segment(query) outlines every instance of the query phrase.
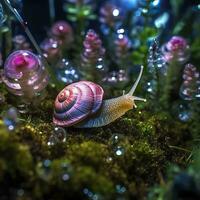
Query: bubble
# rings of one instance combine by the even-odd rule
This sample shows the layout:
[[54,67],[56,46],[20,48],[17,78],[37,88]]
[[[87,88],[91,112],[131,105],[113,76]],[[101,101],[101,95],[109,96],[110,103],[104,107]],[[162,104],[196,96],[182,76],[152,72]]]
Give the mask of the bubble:
[[47,143],[48,146],[52,146],[56,144],[57,144],[57,140],[55,136],[53,135],[52,134],[49,138],[48,142]]
[[55,145],[59,143],[66,142],[67,134],[64,128],[60,127],[55,127],[53,132],[51,136],[50,136],[48,141],[47,144],[49,146]]
[[101,30],[104,35],[108,35],[110,33],[110,29],[107,25],[103,24],[101,24],[100,28]]
[[49,168],[51,164],[51,160],[48,159],[44,161],[43,164],[44,167]]
[[189,108],[188,107],[188,106],[181,104],[180,103],[179,107],[178,111],[179,110],[178,116],[181,121],[186,122],[190,120],[191,118],[192,113],[191,112]]
[[154,23],[157,28],[165,28],[166,25],[169,19],[170,18],[169,13],[166,12],[164,13],[157,18]]
[[83,192],[84,194],[88,194],[89,190],[86,188],[84,188]]
[[153,0],[152,5],[156,7],[157,6],[159,5],[160,1],[161,0]]
[[106,34],[111,32],[111,30],[117,30],[120,26],[122,24],[123,18],[124,17],[121,9],[111,2],[107,2],[101,7],[100,12],[99,21],[100,19],[101,25],[105,25],[100,27],[103,29],[102,30],[103,33]]
[[109,157],[105,160],[109,163],[113,161],[113,158],[111,157]]
[[116,185],[116,192],[120,194],[121,194],[125,192],[126,192],[126,188],[122,185]]
[[40,165],[39,171],[38,171],[42,179],[46,180],[46,181],[50,179],[51,175],[51,167],[52,161],[48,159],[44,160],[41,164],[43,165]]
[[56,69],[57,79],[62,82],[68,84],[79,81],[80,79],[80,74],[78,70],[74,67],[72,65],[67,59],[61,59],[63,60],[59,61],[56,67]]
[[115,152],[116,156],[122,156],[124,153],[124,148],[120,146],[117,146],[116,150],[115,148]]
[[21,197],[24,195],[24,190],[23,189],[19,189],[18,191],[17,189],[17,194],[20,198]]
[[122,140],[123,136],[123,135],[116,133],[114,133],[111,138],[111,141],[112,145],[116,145]]
[[57,137],[57,139],[61,142],[66,142],[66,132],[64,128],[60,127],[55,127],[54,132],[54,133]]
[[129,77],[127,72],[125,70],[121,69],[118,71],[113,71],[107,74],[102,80],[102,82],[103,82],[108,85],[116,87],[120,87],[120,88],[125,86],[129,81]]
[[64,181],[68,181],[70,178],[69,174],[63,174],[62,179]]
[[9,55],[5,62],[4,69],[4,82],[8,90],[13,94],[19,96],[24,96],[23,101],[25,101],[25,99],[29,99],[33,98],[36,94],[36,93],[40,92],[45,89],[48,83],[49,79],[49,77],[47,73],[43,64],[38,56],[27,50],[18,50]]
[[119,16],[120,13],[119,8],[118,10],[117,8],[113,10],[113,16],[115,16],[115,17]]
[[63,169],[67,169],[69,166],[69,164],[67,163],[62,163],[61,166]]
[[97,73],[101,73],[102,75],[106,73],[108,70],[108,68],[105,63],[103,58],[99,58],[96,64],[96,69]]
[[154,80],[150,80],[152,81],[147,82],[146,89],[146,91],[152,95],[155,95],[157,88],[157,82]]
[[83,192],[89,199],[96,200],[100,199],[98,198],[100,197],[96,194],[95,194],[88,189],[89,188],[85,188],[84,187]]
[[18,116],[19,118],[18,114],[18,110],[15,108],[13,107],[9,109],[8,110],[5,115],[3,119],[4,123],[7,127],[9,131],[13,131],[17,125],[18,121],[19,121]]

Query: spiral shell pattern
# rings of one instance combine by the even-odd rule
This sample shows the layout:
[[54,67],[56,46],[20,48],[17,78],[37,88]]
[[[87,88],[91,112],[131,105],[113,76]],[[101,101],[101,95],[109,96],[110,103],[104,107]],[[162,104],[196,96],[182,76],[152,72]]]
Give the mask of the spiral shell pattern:
[[104,92],[100,85],[87,81],[81,81],[69,85],[64,88],[58,95],[55,101],[55,107],[54,112],[53,123],[56,125],[65,127],[72,126],[78,123],[95,113],[99,110],[102,104],[102,101]]

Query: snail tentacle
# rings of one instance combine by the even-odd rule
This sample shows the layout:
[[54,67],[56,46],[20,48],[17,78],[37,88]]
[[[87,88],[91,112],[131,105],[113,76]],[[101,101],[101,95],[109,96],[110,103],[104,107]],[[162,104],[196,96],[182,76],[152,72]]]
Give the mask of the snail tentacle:
[[146,102],[147,100],[146,99],[135,96],[133,96],[134,100],[142,101]]
[[134,93],[138,85],[140,80],[141,80],[142,75],[144,66],[141,66],[140,72],[138,77],[136,81],[131,89],[128,93],[128,95],[132,96]]

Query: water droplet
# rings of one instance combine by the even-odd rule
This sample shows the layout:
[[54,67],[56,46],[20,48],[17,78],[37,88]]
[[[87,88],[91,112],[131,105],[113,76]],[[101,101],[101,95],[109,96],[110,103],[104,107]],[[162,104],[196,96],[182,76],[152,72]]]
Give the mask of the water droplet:
[[47,144],[49,146],[55,145],[62,142],[66,142],[67,135],[65,129],[61,127],[55,127],[53,132],[51,136],[50,136],[48,141]]
[[40,170],[38,171],[42,179],[43,178],[45,180],[49,180],[49,179],[51,175],[51,165],[52,161],[48,159],[44,160],[42,163],[42,165],[40,165]]
[[96,194],[95,194],[88,189],[89,188],[85,188],[84,187],[83,192],[89,199],[96,200],[100,199],[98,198],[100,197]]
[[88,191],[90,191],[86,188],[84,188],[83,192],[84,194],[88,194]]
[[157,28],[164,28],[166,25],[169,19],[170,18],[169,13],[166,12],[164,13],[157,18],[154,23]]
[[53,136],[55,135],[51,135],[49,138],[48,142],[47,143],[48,146],[52,146],[58,143],[57,142],[57,141],[55,137]]
[[49,168],[51,164],[51,160],[47,160],[49,159],[45,160],[43,163],[43,165],[45,168]]
[[55,127],[54,130],[54,136],[55,134],[59,142],[66,142],[66,132],[64,128],[60,127]]
[[116,189],[117,193],[121,194],[125,192],[126,192],[126,188],[124,186],[120,185],[116,185]]
[[157,82],[154,80],[150,80],[152,81],[147,82],[146,89],[146,91],[152,95],[155,95],[156,94],[157,86]]
[[69,164],[67,163],[62,163],[61,166],[63,169],[67,169],[69,166]]
[[115,148],[115,154],[118,156],[122,156],[124,153],[124,148],[120,146],[117,146],[116,150]]
[[72,65],[67,59],[61,59],[63,60],[59,61],[56,67],[56,71],[58,80],[63,82],[64,83],[68,84],[79,81],[80,79],[80,74],[78,70],[74,67]]
[[122,134],[114,133],[111,138],[111,141],[112,145],[116,145],[117,144],[121,141],[124,136]]
[[112,15],[116,17],[119,16],[120,12],[119,9],[115,8],[117,9],[114,9],[112,14],[114,14]]
[[18,121],[19,121],[18,114],[18,110],[15,108],[13,107],[9,109],[8,110],[5,115],[3,119],[4,123],[7,127],[9,131],[13,131],[17,125]]
[[105,65],[104,60],[103,58],[99,58],[96,64],[96,69],[97,73],[101,73],[102,75],[106,73],[108,71],[108,67]]
[[104,77],[102,81],[106,84],[116,87],[120,87],[120,88],[125,86],[129,81],[129,78],[128,74],[125,70],[122,69],[118,71],[113,71],[108,74]]
[[160,1],[161,0],[153,0],[152,5],[156,7],[159,5]]
[[108,157],[107,160],[108,163],[112,162],[113,158],[112,160],[112,157]]
[[17,189],[17,196],[22,197],[24,194],[24,190],[23,189],[19,189],[18,191]]
[[64,181],[68,181],[70,178],[69,174],[63,174],[62,179]]
[[186,122],[190,120],[192,114],[188,107],[185,105],[181,105],[183,104],[179,105],[179,111],[178,116],[181,121]]
[[148,11],[148,9],[144,8],[143,7],[142,12],[146,14]]

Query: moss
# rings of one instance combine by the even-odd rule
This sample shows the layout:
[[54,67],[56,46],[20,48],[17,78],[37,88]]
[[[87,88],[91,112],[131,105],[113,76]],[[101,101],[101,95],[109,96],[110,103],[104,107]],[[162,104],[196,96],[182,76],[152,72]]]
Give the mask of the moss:
[[26,125],[19,127],[16,131],[16,135],[19,136],[15,139],[24,144],[28,144],[31,152],[34,157],[34,159],[38,160],[43,159],[49,156],[48,150],[47,146],[45,142],[45,139],[47,136],[48,131],[51,132],[51,128],[53,128],[47,124],[44,123],[35,125],[36,124],[27,123]]
[[158,199],[163,200],[167,199],[171,200],[176,199],[189,199],[199,199],[200,197],[200,192],[199,183],[200,179],[199,174],[200,165],[199,158],[199,150],[195,152],[193,152],[193,156],[192,158],[193,162],[185,169],[184,170],[179,167],[176,165],[171,165],[168,170],[165,180],[162,180],[161,184],[159,185],[154,186],[150,191],[148,198],[150,200]]
[[69,160],[63,159],[55,160],[51,164],[51,161],[48,168],[47,165],[45,170],[43,164],[39,164],[38,169],[39,176],[40,180],[40,186],[37,190],[39,190],[40,198],[57,199],[62,199],[66,197],[76,199],[88,199],[88,195],[85,191],[90,191],[94,195],[98,196],[100,195],[102,199],[107,199],[114,194],[114,190],[113,183],[108,178],[97,172],[91,167],[83,165],[71,165],[70,161]]
[[[14,198],[55,199],[73,198],[78,199],[86,199],[99,197],[101,199],[114,199],[118,198],[131,199],[142,199],[146,196],[149,187],[160,180],[160,174],[164,173],[169,162],[173,162],[185,166],[189,153],[183,149],[189,150],[191,138],[190,131],[187,124],[180,123],[165,112],[154,113],[148,104],[140,104],[138,108],[129,112],[124,116],[106,127],[90,129],[76,129],[72,127],[66,129],[66,142],[61,141],[54,145],[48,145],[48,141],[53,132],[54,127],[52,123],[52,99],[49,94],[44,101],[34,110],[27,114],[21,116],[22,119],[15,130],[12,132],[7,132],[4,128],[0,149],[5,156],[1,157],[0,162],[1,175],[0,182],[2,183],[5,177],[9,174],[8,184],[11,181],[14,185],[9,185],[8,189],[14,191]],[[19,197],[17,193],[18,189],[23,189],[23,195]]]
[[4,128],[1,128],[0,131],[0,154],[1,156],[0,161],[0,165],[1,171],[0,176],[1,190],[0,195],[2,192],[7,195],[8,198],[11,194],[10,192],[12,187],[18,189],[22,187],[28,189],[32,183],[34,179],[34,166],[32,156],[30,153],[28,145],[24,145],[13,140],[12,135],[12,134],[7,132]]

